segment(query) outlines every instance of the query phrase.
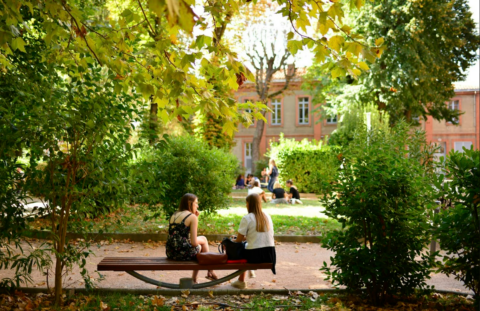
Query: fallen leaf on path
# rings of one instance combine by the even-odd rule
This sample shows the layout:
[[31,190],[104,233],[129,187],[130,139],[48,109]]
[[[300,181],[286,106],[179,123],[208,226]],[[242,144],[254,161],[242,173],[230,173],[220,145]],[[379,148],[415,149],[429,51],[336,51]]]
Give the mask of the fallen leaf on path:
[[152,305],[157,306],[163,306],[165,302],[165,298],[157,296],[154,296],[152,301]]
[[101,310],[107,311],[110,310],[110,307],[108,306],[109,305],[101,301],[100,304]]
[[210,298],[214,298],[213,291],[209,291],[208,294],[208,295]]
[[181,291],[182,295],[182,297],[187,298],[190,293],[190,291],[188,290],[183,290],[185,291]]

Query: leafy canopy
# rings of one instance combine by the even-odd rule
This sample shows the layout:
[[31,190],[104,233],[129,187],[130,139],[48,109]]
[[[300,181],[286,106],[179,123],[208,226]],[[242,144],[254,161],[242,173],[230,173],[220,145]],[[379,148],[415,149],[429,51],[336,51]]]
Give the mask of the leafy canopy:
[[[160,118],[164,121],[180,118],[187,118],[197,112],[204,114],[209,113],[224,117],[223,131],[232,136],[237,122],[237,106],[231,92],[238,88],[238,77],[244,76],[253,81],[253,77],[228,46],[222,42],[222,36],[232,17],[246,7],[256,7],[256,2],[241,0],[224,0],[201,3],[194,0],[140,0],[124,2],[113,0],[98,1],[52,0],[36,0],[26,1],[10,0],[0,2],[0,70],[11,70],[13,65],[8,56],[25,52],[30,44],[27,36],[38,36],[45,46],[41,51],[42,61],[64,68],[72,78],[82,79],[87,69],[94,64],[106,69],[116,93],[135,91],[143,95],[144,99],[158,104]],[[324,62],[328,56],[332,59],[332,76],[349,74],[357,76],[361,73],[361,58],[373,59],[375,54],[364,44],[360,35],[350,34],[350,27],[343,24],[346,5],[339,1],[278,0],[279,13],[288,19],[292,26],[288,46],[292,53],[303,48],[314,49],[317,60]],[[315,27],[322,34],[321,38],[306,36],[307,27]],[[353,8],[361,8],[363,1],[351,0],[348,4]],[[293,32],[300,34],[301,40],[293,40]],[[33,23],[38,23],[38,27],[32,28]],[[202,11],[202,15],[195,13]]]
[[[465,78],[465,71],[477,60],[476,51],[480,43],[479,35],[466,0],[431,0],[419,1],[398,0],[394,1],[367,1],[360,16],[349,16],[354,20],[352,32],[363,36],[372,44],[380,45],[386,49],[379,49],[377,55],[381,57],[373,64],[373,58],[359,65],[368,72],[359,79],[358,84],[343,80],[335,82],[334,88],[328,83],[323,83],[317,87],[316,93],[324,94],[315,96],[320,104],[326,97],[329,102],[336,100],[342,106],[358,103],[364,104],[373,103],[390,114],[390,120],[393,124],[404,118],[411,123],[417,117],[431,116],[437,120],[445,120],[454,122],[458,117],[458,111],[450,110],[445,103],[454,96],[454,83]],[[325,76],[325,66],[316,66],[311,70],[316,77]],[[342,94],[342,98],[335,99],[337,94]]]

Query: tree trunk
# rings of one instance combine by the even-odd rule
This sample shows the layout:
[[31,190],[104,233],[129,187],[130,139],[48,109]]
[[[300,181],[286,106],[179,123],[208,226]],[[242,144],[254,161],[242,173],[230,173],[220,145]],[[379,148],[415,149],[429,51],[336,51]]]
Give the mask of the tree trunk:
[[[261,120],[257,120],[257,123],[253,138],[252,145],[252,175],[255,171],[256,167],[256,162],[259,161],[260,157],[260,144],[263,134],[265,127],[265,121]],[[266,112],[262,112],[263,116],[265,117]]]
[[54,290],[55,300],[55,306],[60,306],[62,299],[62,259],[61,259],[59,254],[63,253],[64,249],[60,237],[60,239],[57,250],[57,254],[55,255],[56,259],[55,274],[55,286]]
[[158,120],[158,104],[153,102],[153,96],[151,99],[150,109],[149,128],[149,142],[152,146],[156,139],[158,128],[157,130]]

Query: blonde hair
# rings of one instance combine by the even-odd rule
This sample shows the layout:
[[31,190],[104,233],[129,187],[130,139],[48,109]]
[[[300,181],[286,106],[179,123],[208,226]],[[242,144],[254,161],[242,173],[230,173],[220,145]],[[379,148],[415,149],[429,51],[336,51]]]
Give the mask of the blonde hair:
[[276,164],[274,159],[270,159],[269,162],[269,164],[274,164],[272,165],[276,167]]
[[263,212],[262,210],[260,197],[257,193],[253,193],[249,195],[248,195],[246,199],[248,210],[249,213],[253,213],[255,217],[256,221],[256,231],[259,232],[267,232],[269,229],[269,224],[266,216]]
[[282,188],[282,187],[278,181],[277,180],[274,184],[274,188],[273,186],[274,189],[281,188]]

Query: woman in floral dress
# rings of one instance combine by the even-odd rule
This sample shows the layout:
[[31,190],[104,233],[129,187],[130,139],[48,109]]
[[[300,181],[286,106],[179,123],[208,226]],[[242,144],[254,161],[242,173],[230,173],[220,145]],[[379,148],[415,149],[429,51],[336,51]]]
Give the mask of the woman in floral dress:
[[[187,193],[182,197],[179,208],[171,217],[169,223],[169,234],[166,246],[166,252],[167,258],[174,260],[183,261],[196,260],[196,255],[200,252],[208,252],[209,250],[208,239],[204,236],[197,236],[198,220],[199,213],[198,210],[198,198],[193,194]],[[213,270],[208,270],[206,278],[212,280],[218,279]],[[198,270],[194,270],[192,276],[194,283],[197,283]]]

